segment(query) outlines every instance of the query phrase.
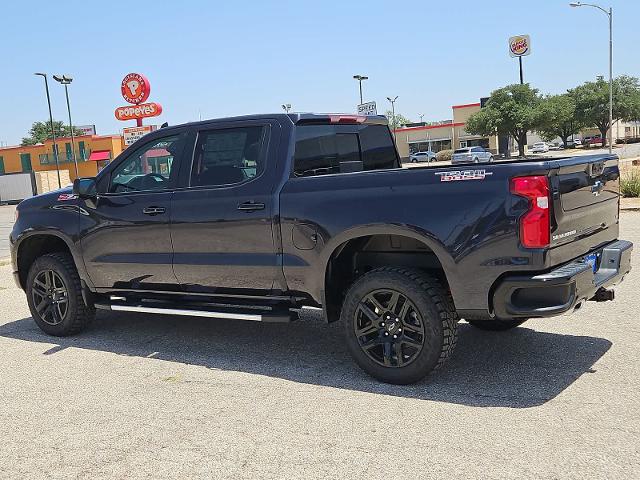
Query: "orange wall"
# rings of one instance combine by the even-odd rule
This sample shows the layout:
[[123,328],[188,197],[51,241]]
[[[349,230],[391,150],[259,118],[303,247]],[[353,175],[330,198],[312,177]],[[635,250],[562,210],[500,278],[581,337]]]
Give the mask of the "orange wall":
[[[14,173],[23,171],[19,154],[30,154],[32,170],[37,171],[55,170],[56,166],[53,159],[53,144],[52,140],[46,140],[44,144],[29,146],[20,146],[0,148],[0,152],[4,165],[5,173]],[[74,137],[79,176],[95,176],[98,172],[97,162],[86,160],[81,160],[78,154],[79,150],[79,142],[84,141],[86,156],[88,159],[91,151],[102,151],[107,150],[111,152],[112,160],[124,150],[123,140],[120,135],[107,135],[103,136],[93,135]],[[59,154],[59,165],[61,170],[65,169],[69,171],[69,175],[72,180],[76,178],[74,165],[73,161],[67,161],[65,144],[71,142],[71,138],[61,138],[56,140]],[[48,154],[49,163],[41,164],[40,155]]]

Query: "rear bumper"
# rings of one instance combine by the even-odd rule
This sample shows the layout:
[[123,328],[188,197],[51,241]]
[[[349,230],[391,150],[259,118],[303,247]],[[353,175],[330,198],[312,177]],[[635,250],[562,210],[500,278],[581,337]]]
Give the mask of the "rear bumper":
[[594,273],[592,265],[578,259],[542,274],[510,276],[503,278],[494,290],[493,303],[495,316],[500,319],[519,318],[548,317],[562,314],[572,310],[585,301],[592,299],[600,289],[620,283],[631,268],[631,255],[633,243],[623,240],[617,240],[592,253],[598,253],[600,258],[599,267]]

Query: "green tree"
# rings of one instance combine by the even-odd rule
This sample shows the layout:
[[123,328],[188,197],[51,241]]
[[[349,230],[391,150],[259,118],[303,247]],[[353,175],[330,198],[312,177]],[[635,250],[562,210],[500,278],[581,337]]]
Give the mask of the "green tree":
[[537,89],[532,88],[527,84],[512,84],[494,91],[486,103],[484,108],[469,117],[464,130],[471,134],[487,136],[494,135],[510,135],[517,141],[520,157],[524,156],[528,131],[537,129],[539,122],[539,106],[542,100]]
[[[52,138],[51,125],[50,120],[45,122],[34,122],[31,128],[28,132],[29,136],[23,138],[21,144],[23,146],[33,145],[44,142],[46,140]],[[53,125],[56,137],[56,138],[63,137],[69,137],[71,133],[71,129],[61,121],[55,121],[54,119]],[[76,136],[82,135],[82,131],[73,126],[73,134]]]
[[[602,139],[602,147],[606,144],[607,134],[611,126],[609,120],[609,83],[599,76],[595,82],[587,82],[569,91],[569,95],[573,96],[576,106],[576,117],[586,126],[594,126],[600,131]],[[613,121],[625,121],[636,120],[640,118],[640,86],[638,78],[623,75],[614,79],[613,84]]]
[[538,107],[539,121],[538,132],[544,140],[551,141],[557,137],[561,138],[566,149],[568,138],[579,131],[584,126],[576,116],[576,107],[575,98],[569,94],[562,94],[560,95],[551,95],[544,98]]
[[385,112],[385,116],[387,117],[389,124],[390,129],[395,129],[403,126],[412,122],[402,115],[398,113],[395,114],[395,121],[393,118],[393,114],[391,110]]

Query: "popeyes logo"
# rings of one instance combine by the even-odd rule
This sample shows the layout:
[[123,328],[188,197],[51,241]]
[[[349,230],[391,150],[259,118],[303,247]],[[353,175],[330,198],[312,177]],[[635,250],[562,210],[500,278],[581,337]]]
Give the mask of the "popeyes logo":
[[150,94],[150,85],[148,80],[144,75],[136,73],[128,73],[121,82],[121,92],[124,99],[128,102],[134,104],[139,104],[145,102],[148,98]]
[[525,56],[530,54],[530,39],[529,35],[520,35],[509,38],[509,44],[510,56],[514,57],[518,57]]
[[120,107],[116,108],[115,113],[115,117],[119,120],[125,121],[157,116],[162,113],[162,107],[159,103],[151,103]]

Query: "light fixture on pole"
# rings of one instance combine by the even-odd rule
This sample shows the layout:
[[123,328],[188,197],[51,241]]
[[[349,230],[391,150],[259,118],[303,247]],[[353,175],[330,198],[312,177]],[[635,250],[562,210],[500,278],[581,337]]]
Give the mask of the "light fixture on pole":
[[61,76],[57,75],[53,75],[54,80],[55,80],[61,84],[64,85],[67,105],[68,109],[69,123],[70,132],[72,148],[72,159],[74,163],[75,171],[75,177],[78,178],[78,168],[77,161],[75,153],[75,146],[73,128],[71,116],[70,105],[68,91],[68,86],[73,80],[72,76],[63,75]]
[[357,80],[358,80],[359,84],[360,104],[363,104],[362,82],[362,81],[367,80],[368,80],[369,77],[361,75],[354,75],[353,78]]
[[289,113],[292,107],[291,104],[287,103],[288,104],[282,104],[282,109],[287,113]]
[[424,114],[419,114],[420,119],[420,123],[423,123],[423,120]]
[[397,126],[396,124],[395,109],[395,103],[398,97],[399,96],[396,96],[392,99],[391,97],[387,97],[387,100],[391,103],[392,109],[392,128],[394,140],[394,143],[397,143],[396,134],[395,130]]
[[61,189],[61,182],[59,164],[57,148],[55,130],[53,121],[49,90],[48,86],[47,73],[33,73],[37,76],[42,76],[44,79],[47,100],[50,119],[50,123],[52,139],[53,143],[53,152],[57,173],[58,185]]
[[584,6],[591,7],[598,9],[608,16],[609,24],[609,153],[612,154],[613,136],[613,88],[612,65],[612,8],[606,9],[598,5],[579,2],[571,2],[568,4],[572,7],[580,7]]

